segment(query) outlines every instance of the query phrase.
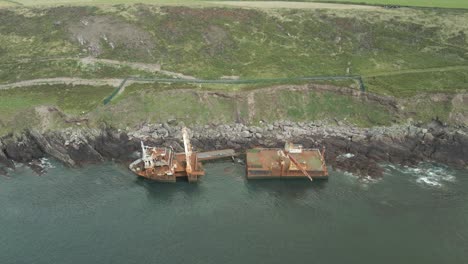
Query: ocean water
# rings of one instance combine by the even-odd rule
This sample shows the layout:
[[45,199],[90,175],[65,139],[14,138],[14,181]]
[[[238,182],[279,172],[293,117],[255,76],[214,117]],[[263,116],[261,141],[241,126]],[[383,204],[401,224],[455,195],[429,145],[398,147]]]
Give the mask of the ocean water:
[[244,167],[230,162],[206,163],[206,176],[197,184],[182,182],[171,184],[156,183],[135,177],[124,166],[110,163],[71,170],[53,161],[43,161],[49,168],[46,174],[38,176],[27,167],[21,166],[9,177],[0,176],[0,264],[35,263],[39,264],[94,263],[201,263],[341,263],[468,263],[468,172],[424,163],[416,169],[386,165],[386,175],[382,180],[360,179],[350,174],[332,171],[328,181],[288,180],[271,180],[247,181],[244,176]]

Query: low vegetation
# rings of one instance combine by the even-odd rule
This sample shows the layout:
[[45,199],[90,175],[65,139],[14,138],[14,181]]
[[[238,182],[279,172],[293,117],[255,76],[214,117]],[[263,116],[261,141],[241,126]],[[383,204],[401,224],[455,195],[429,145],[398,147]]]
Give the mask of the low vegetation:
[[[468,66],[468,11],[454,10],[423,10],[413,9],[391,10],[270,10],[266,11],[229,8],[195,8],[172,6],[117,5],[105,8],[94,7],[14,8],[0,10],[0,82],[40,77],[55,77],[72,76],[113,77],[125,73],[136,75],[144,73],[120,69],[101,68],[96,70],[81,66],[70,58],[90,56],[107,59],[161,64],[163,69],[203,78],[219,78],[225,76],[237,76],[241,78],[283,77],[356,74],[365,76],[380,73],[444,67]],[[377,82],[385,82],[389,90],[395,86],[410,87],[421,78],[421,74],[405,74],[405,78],[400,78],[396,81],[388,81],[389,77]],[[466,88],[466,82],[457,78],[456,88]],[[31,63],[11,66],[19,60],[30,59]],[[66,60],[51,62],[41,60],[52,57]],[[430,83],[431,90],[439,90],[439,83]]]
[[[163,122],[169,119],[176,119],[187,124],[197,124],[233,122],[253,123],[257,124],[261,121],[270,122],[277,120],[287,120],[300,121],[329,119],[330,120],[346,120],[361,126],[386,125],[390,123],[391,117],[391,111],[384,107],[349,96],[337,94],[333,92],[298,89],[308,83],[297,83],[293,85],[269,84],[243,85],[235,85],[165,84],[158,83],[154,84],[135,84],[126,88],[125,92],[108,106],[100,108],[91,114],[97,120],[106,122],[122,128],[144,122]],[[338,82],[334,85],[346,87],[350,83]],[[242,91],[236,93],[231,91]]]
[[[202,1],[198,0],[179,0],[175,1],[171,0],[90,0],[85,1],[81,0],[0,0],[0,6],[22,6],[61,5],[65,4],[70,5],[94,5],[117,4],[130,4],[135,3],[158,4],[171,5],[169,4],[200,5],[206,5],[213,1],[211,0]],[[283,0],[286,1],[292,2],[292,7],[294,2],[316,2],[352,4],[388,5],[406,6],[425,7],[448,8],[468,8],[468,3],[463,0],[435,0],[431,1],[423,0]],[[220,2],[224,0],[214,0]],[[258,0],[249,0],[253,2]]]
[[[333,118],[348,121],[362,126],[385,125],[394,122],[404,122],[409,117],[422,120],[438,117],[448,121],[453,108],[452,97],[468,90],[468,10],[411,8],[391,9],[380,8],[364,9],[249,9],[204,5],[198,6],[196,1],[185,1],[184,6],[135,4],[29,7],[32,1],[20,0],[18,5],[0,9],[0,84],[49,77],[122,78],[129,76],[155,77],[165,74],[143,69],[145,65],[160,65],[162,70],[207,79],[244,79],[313,76],[362,75],[368,92],[397,97],[405,108],[401,115],[396,116],[393,110],[374,102],[363,101],[358,98],[326,92],[300,92],[282,91],[245,98],[245,95],[266,85],[171,85],[134,85],[108,106],[102,106],[99,102],[113,91],[112,87],[79,87],[63,86],[37,87],[0,91],[0,125],[7,128],[17,113],[45,104],[56,105],[66,113],[77,115],[84,112],[94,120],[131,125],[138,121],[178,118],[185,122],[268,121],[279,119],[304,120]],[[423,107],[424,103],[433,102],[423,96],[446,94],[446,99],[434,104],[433,109]],[[240,98],[206,95],[208,91],[232,92],[237,91],[244,93]],[[118,61],[122,64],[81,63],[86,57]],[[408,103],[417,95],[424,99],[418,101],[419,109]],[[333,85],[357,88],[353,83],[334,83]],[[127,62],[142,63],[142,67],[136,69],[129,66]],[[191,89],[180,94],[181,89]]]
[[468,68],[465,70],[452,70],[442,71],[406,73],[369,77],[365,77],[364,80],[367,90],[370,92],[394,96],[401,98],[406,98],[418,95],[418,94],[445,93],[452,93],[450,94],[466,92],[468,89]]
[[317,0],[310,0],[313,1],[319,2],[342,3],[367,4],[377,5],[406,6],[427,7],[450,8],[463,8],[468,9],[468,2],[464,0],[434,0],[430,1],[426,0],[323,0],[325,1]]
[[102,100],[113,91],[114,87],[106,86],[95,87],[93,86],[84,86],[48,85],[42,86],[22,88],[18,88],[6,90],[0,90],[0,134],[10,132],[14,130],[20,130],[34,124],[35,120],[35,107],[42,106],[56,106],[67,114],[75,116],[79,116],[93,110],[97,107],[102,104]]

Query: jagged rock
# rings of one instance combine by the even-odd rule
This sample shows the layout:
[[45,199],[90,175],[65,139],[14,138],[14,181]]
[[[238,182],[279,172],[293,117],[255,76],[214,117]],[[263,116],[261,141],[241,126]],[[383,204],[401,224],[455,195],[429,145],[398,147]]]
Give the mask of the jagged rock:
[[242,131],[240,134],[241,137],[246,138],[251,137],[251,135],[249,131]]
[[173,118],[167,120],[167,124],[172,125],[177,125],[177,120]]
[[76,164],[74,160],[68,155],[67,150],[63,148],[61,144],[55,144],[50,142],[40,133],[36,131],[30,131],[31,136],[37,143],[44,152],[69,166],[75,166]]
[[44,154],[36,142],[32,141],[26,134],[22,134],[24,135],[7,139],[7,141],[4,141],[5,147],[5,153],[7,157],[11,160],[19,162],[28,162],[32,160],[37,159],[44,157]]
[[147,126],[145,126],[139,130],[141,131],[139,132],[146,134],[151,133],[149,132],[153,132],[152,131],[151,127]]
[[2,164],[8,167],[13,168],[14,166],[13,162],[7,157],[4,151],[4,147],[2,141],[0,141],[0,164]]
[[156,132],[160,137],[165,138],[169,137],[170,133],[168,129],[164,128],[161,128],[156,131]]
[[[377,167],[377,162],[388,162],[413,165],[420,161],[428,160],[465,167],[468,162],[468,134],[466,128],[451,129],[435,122],[421,128],[411,125],[394,126],[363,129],[346,125],[340,126],[331,126],[320,122],[308,123],[295,123],[288,121],[279,121],[272,124],[263,124],[264,127],[253,126],[249,127],[242,124],[199,126],[191,128],[192,142],[195,150],[200,151],[224,148],[233,148],[240,151],[254,146],[275,147],[283,147],[285,141],[291,141],[302,144],[306,147],[317,147],[326,146],[326,160],[331,165],[357,173],[378,175],[382,169]],[[42,157],[47,154],[61,160],[71,166],[92,162],[97,162],[107,159],[128,160],[130,155],[139,149],[140,139],[153,146],[171,145],[179,151],[183,151],[180,132],[181,126],[171,127],[166,124],[146,124],[134,131],[129,129],[124,132],[108,128],[97,130],[88,129],[83,127],[43,134],[35,131],[15,137],[7,137],[0,141],[0,162],[6,159],[11,165],[11,160],[26,162]],[[344,153],[352,153],[356,156],[345,162],[339,162],[335,158]]]
[[430,133],[426,133],[424,136],[424,140],[428,142],[432,142],[434,140],[434,136]]

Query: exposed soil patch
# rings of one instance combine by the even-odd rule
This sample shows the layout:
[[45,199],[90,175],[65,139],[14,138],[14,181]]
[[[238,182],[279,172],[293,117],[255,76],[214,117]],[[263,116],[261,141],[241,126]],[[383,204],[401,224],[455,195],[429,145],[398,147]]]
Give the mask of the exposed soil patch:
[[140,63],[136,62],[124,62],[116,60],[104,59],[98,59],[91,57],[86,57],[88,58],[84,58],[80,59],[80,62],[84,64],[91,64],[99,63],[118,66],[128,66],[134,69],[141,70],[149,72],[159,72],[161,69],[161,65],[159,64]]
[[[162,11],[165,12],[171,16],[178,17],[182,17],[185,19],[195,19],[199,21],[203,21],[208,22],[215,20],[222,19],[234,19],[238,21],[247,21],[253,18],[259,14],[253,11],[237,9],[221,8],[198,9],[185,7],[161,7]],[[220,2],[223,3],[229,3],[227,2]]]
[[463,93],[465,94],[459,94],[453,97],[451,101],[452,105],[452,111],[449,116],[449,119],[454,123],[463,124],[467,126],[468,126],[468,93]]
[[72,39],[78,42],[87,49],[90,54],[94,56],[101,54],[104,48],[114,49],[120,47],[127,49],[146,52],[150,52],[154,47],[154,43],[151,39],[151,35],[138,27],[129,23],[110,16],[95,16],[93,17],[83,17],[80,22],[68,25],[68,29],[71,34]]
[[224,49],[228,46],[232,44],[232,42],[229,37],[228,33],[222,28],[218,26],[214,25],[212,25],[207,28],[203,34],[203,37],[205,42],[208,46],[209,47],[208,51],[211,56],[213,56],[218,53],[223,52]]
[[85,85],[100,86],[107,85],[117,87],[121,83],[122,79],[84,79],[78,78],[60,77],[58,78],[50,78],[38,79],[23,81],[18,82],[9,84],[4,84],[0,85],[0,90],[16,88],[23,87],[35,86],[44,85],[63,84],[70,85]]
[[261,8],[277,8],[300,9],[351,9],[372,10],[379,9],[379,7],[373,6],[362,5],[342,4],[324,3],[304,2],[282,1],[224,1],[220,2],[213,2],[221,5],[228,5],[244,7]]

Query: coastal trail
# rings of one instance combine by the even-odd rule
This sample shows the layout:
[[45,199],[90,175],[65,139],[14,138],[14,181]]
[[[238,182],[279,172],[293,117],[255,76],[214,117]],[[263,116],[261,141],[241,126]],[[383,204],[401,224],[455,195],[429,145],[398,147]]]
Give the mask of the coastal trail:
[[375,10],[381,8],[377,6],[364,5],[354,4],[330,3],[308,2],[280,1],[215,1],[209,3],[214,3],[220,5],[232,6],[239,7],[256,8],[265,9],[277,9],[281,8],[290,9],[341,9],[346,10],[350,9],[369,10]]
[[82,85],[101,86],[110,85],[108,86],[118,87],[122,81],[122,79],[89,79],[66,77],[58,77],[56,78],[45,78],[29,80],[6,84],[0,84],[0,90],[4,90],[16,88],[35,86],[48,85],[62,84],[71,85]]
[[421,73],[443,72],[447,71],[462,70],[467,70],[468,72],[468,65],[461,65],[459,66],[450,66],[442,67],[430,68],[414,69],[410,69],[394,71],[380,72],[364,74],[361,76],[366,77],[374,77],[387,76],[404,74]]
[[162,69],[161,64],[149,63],[137,62],[123,61],[107,59],[103,59],[91,57],[84,57],[80,58],[72,57],[60,57],[56,58],[27,58],[18,60],[17,62],[5,63],[0,64],[0,66],[14,65],[32,63],[37,62],[60,61],[76,61],[84,65],[89,65],[102,64],[107,66],[120,67],[125,66],[135,70],[138,70],[151,73],[160,73],[167,76],[174,78],[189,79],[196,79],[196,77],[177,72],[170,71]]

